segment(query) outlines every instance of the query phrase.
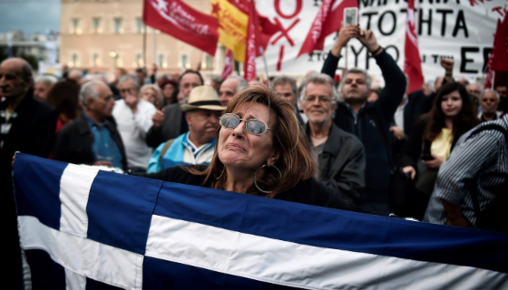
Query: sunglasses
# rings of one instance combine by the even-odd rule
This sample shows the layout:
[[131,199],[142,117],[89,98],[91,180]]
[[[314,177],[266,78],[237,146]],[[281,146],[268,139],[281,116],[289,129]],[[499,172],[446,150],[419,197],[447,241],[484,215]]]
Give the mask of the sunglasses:
[[265,134],[269,130],[274,131],[268,127],[267,123],[261,120],[255,119],[248,119],[248,120],[240,118],[238,115],[230,113],[225,113],[220,117],[219,121],[221,126],[225,128],[233,129],[237,127],[241,122],[241,121],[245,121],[245,127],[247,131],[251,134],[256,135],[261,135]]

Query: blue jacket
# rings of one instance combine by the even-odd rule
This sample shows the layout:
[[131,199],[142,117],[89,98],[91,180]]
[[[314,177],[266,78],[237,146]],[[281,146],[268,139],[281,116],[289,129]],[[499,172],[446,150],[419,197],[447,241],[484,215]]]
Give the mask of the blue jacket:
[[201,147],[195,152],[193,147],[188,140],[188,133],[184,133],[176,138],[165,153],[160,163],[160,157],[163,149],[166,143],[160,144],[154,152],[149,162],[148,166],[147,173],[153,173],[168,168],[182,165],[195,164],[209,164],[213,156],[216,139],[209,143]]

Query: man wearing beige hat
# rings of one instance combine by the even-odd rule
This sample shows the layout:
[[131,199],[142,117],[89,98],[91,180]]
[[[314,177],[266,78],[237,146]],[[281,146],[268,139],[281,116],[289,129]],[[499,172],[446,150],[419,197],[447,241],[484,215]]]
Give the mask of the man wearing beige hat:
[[148,166],[147,173],[157,172],[167,168],[185,164],[207,164],[211,161],[214,151],[219,123],[219,118],[226,107],[222,107],[216,92],[211,86],[198,86],[192,90],[189,97],[188,104],[182,105],[182,110],[185,114],[186,121],[189,127],[189,132],[185,133],[158,146],[150,159]]

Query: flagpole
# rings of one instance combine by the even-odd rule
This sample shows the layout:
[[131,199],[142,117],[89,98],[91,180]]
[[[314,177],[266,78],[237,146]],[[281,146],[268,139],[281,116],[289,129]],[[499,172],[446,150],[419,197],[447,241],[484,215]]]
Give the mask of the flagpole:
[[493,69],[492,73],[491,84],[491,89],[494,89],[495,77],[495,72]]
[[344,48],[345,50],[345,67],[347,70],[348,66],[348,54],[347,43]]
[[[156,31],[154,28],[153,33],[153,47],[154,45],[153,52],[154,52],[153,55],[154,59],[153,63],[156,64],[157,64],[157,42]],[[145,66],[146,67],[147,67],[146,63]]]
[[[143,37],[143,59],[144,65],[146,68],[146,44],[147,30],[147,26],[145,26]],[[137,65],[139,65],[138,63]]]
[[268,79],[269,81],[268,70],[266,58],[264,52],[262,56],[263,58],[264,64],[266,76],[266,80],[267,84],[269,84]]

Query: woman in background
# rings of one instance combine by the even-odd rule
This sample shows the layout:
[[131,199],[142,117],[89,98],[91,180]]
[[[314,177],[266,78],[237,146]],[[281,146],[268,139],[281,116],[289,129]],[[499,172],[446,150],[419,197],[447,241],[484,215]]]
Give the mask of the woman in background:
[[[464,86],[459,83],[447,83],[441,87],[434,102],[430,112],[422,116],[420,121],[415,124],[411,133],[402,151],[399,165],[402,169],[404,173],[408,174],[412,179],[416,179],[416,188],[418,196],[422,197],[414,207],[414,213],[411,215],[416,218],[422,218],[429,198],[434,188],[438,170],[443,163],[447,160],[457,141],[462,135],[480,123],[475,113],[472,99]],[[417,165],[421,159],[420,167]]]
[[160,89],[157,85],[149,84],[141,87],[140,92],[141,98],[153,104],[156,108],[160,110],[162,108],[164,100],[163,99],[162,93]]
[[177,96],[179,91],[178,88],[177,82],[173,80],[169,79],[164,81],[160,84],[160,89],[161,89],[164,100],[162,107],[163,107],[170,104],[174,104],[178,103]]
[[81,113],[82,109],[79,103],[79,94],[80,86],[73,81],[66,80],[62,80],[53,86],[48,93],[46,102],[55,109],[58,113],[58,118],[56,128],[56,133],[66,124],[77,118]]

